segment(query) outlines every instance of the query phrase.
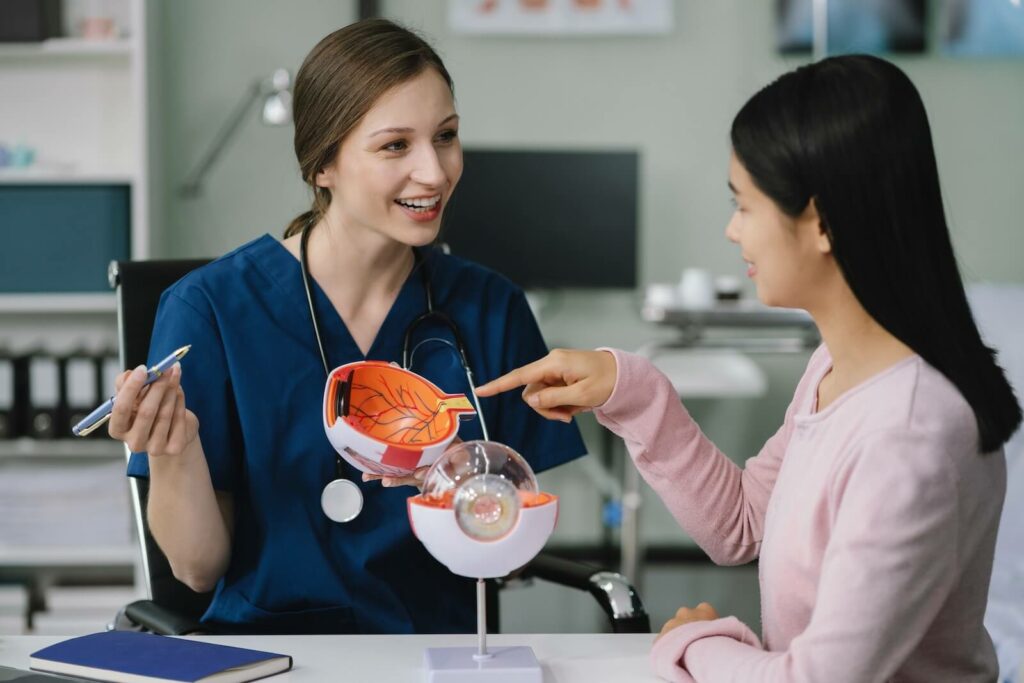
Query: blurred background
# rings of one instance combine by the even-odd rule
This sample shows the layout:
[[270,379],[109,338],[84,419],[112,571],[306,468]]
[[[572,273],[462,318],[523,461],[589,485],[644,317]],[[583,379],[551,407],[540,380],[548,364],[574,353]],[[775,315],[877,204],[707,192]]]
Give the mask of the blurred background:
[[[115,304],[105,273],[110,259],[214,257],[267,232],[277,236],[311,201],[297,171],[287,110],[289,78],[320,37],[363,16],[383,15],[421,32],[439,51],[455,81],[466,172],[442,236],[454,250],[503,271],[525,288],[550,346],[614,346],[649,354],[669,375],[704,431],[740,464],[775,431],[817,337],[800,313],[759,309],[736,249],[723,236],[731,210],[726,182],[731,117],[751,94],[783,72],[823,54],[868,50],[894,60],[917,83],[930,115],[950,227],[966,282],[1018,292],[1024,283],[1024,11],[1019,0],[924,0],[901,2],[734,0],[509,1],[493,0],[290,0],[6,0],[0,4],[0,323],[0,633],[78,633],[99,630],[117,608],[141,592],[122,450],[107,439],[65,439],[76,410],[95,405],[117,370]],[[626,464],[622,444],[585,415],[580,420],[591,456],[541,476],[544,488],[562,495],[563,508],[550,549],[581,560],[625,571],[638,586],[657,629],[680,606],[706,601],[756,627],[760,623],[756,565],[724,569],[710,565]],[[503,593],[502,618],[505,631],[599,631],[606,623],[589,597],[539,584]]]

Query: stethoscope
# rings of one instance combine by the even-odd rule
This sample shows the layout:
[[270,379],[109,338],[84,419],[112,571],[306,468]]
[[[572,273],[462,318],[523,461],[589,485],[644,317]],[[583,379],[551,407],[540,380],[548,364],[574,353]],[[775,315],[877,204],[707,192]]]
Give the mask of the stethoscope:
[[[417,350],[426,343],[435,342],[447,345],[455,351],[466,375],[470,398],[474,402],[484,440],[489,440],[488,431],[475,390],[472,371],[461,335],[455,322],[445,313],[434,309],[429,273],[421,255],[414,249],[415,268],[419,270],[426,297],[427,310],[412,321],[405,330],[402,349],[402,368],[410,369]],[[335,478],[326,485],[321,496],[322,508],[327,517],[336,522],[349,522],[358,516],[363,506],[363,495],[357,484],[344,476],[344,460],[335,452],[336,466]],[[311,288],[307,256],[307,244],[313,225],[311,220],[304,226],[300,241],[300,262],[302,278],[318,348],[326,376],[330,379],[330,368],[323,343]],[[454,345],[446,339],[434,337],[423,340],[410,350],[410,344],[416,328],[429,321],[433,321],[447,327],[455,341]]]

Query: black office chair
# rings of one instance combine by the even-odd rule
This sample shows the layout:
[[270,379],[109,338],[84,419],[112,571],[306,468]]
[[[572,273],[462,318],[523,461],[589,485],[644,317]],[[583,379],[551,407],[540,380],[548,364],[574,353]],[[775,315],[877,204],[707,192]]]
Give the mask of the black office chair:
[[[212,599],[212,593],[196,593],[175,578],[166,558],[149,532],[146,507],[149,481],[143,478],[131,478],[132,501],[150,599],[137,601],[127,605],[115,619],[113,628],[143,630],[164,634],[179,635],[211,632],[199,620]],[[152,261],[117,261],[110,264],[108,276],[111,286],[117,293],[118,328],[121,367],[130,368],[147,362],[151,334],[160,297],[163,291],[190,271],[205,264],[205,260],[156,260]],[[578,562],[554,557],[542,552],[518,575],[516,580],[538,578],[592,593],[610,619],[612,630],[617,633],[650,633],[650,621],[637,593],[625,577],[615,572],[603,571]],[[487,604],[488,632],[498,633],[498,590],[506,581],[488,581]]]

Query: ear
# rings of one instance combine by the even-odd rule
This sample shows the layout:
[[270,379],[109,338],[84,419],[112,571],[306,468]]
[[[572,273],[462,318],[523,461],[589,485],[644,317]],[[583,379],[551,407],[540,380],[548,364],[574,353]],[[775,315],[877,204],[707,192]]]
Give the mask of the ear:
[[832,251],[832,244],[830,235],[824,220],[817,209],[816,198],[812,197],[805,208],[798,220],[802,228],[808,231],[813,237],[815,247],[821,254],[830,254]]
[[329,188],[333,187],[333,168],[329,166],[318,171],[315,176],[315,183],[317,187]]

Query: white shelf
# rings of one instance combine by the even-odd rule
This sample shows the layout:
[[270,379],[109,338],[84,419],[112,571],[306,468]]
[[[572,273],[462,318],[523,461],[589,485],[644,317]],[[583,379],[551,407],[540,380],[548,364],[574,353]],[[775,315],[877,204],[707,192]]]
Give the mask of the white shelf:
[[88,546],[84,547],[64,546],[13,546],[0,544],[0,567],[6,568],[17,567],[84,567],[107,566],[134,566],[139,550],[135,545],[115,546]]
[[50,169],[44,168],[31,167],[26,169],[14,169],[8,168],[0,169],[0,185],[35,184],[45,185],[52,184],[131,185],[134,181],[132,174],[124,172],[83,171]]
[[102,40],[88,40],[76,38],[53,38],[42,42],[10,43],[0,45],[0,57],[108,57],[129,58],[133,52],[136,44],[130,39]]
[[[0,128],[12,143],[24,144],[37,150],[36,162],[28,168],[0,168],[0,192],[19,196],[44,185],[70,189],[83,186],[111,186],[129,195],[129,258],[148,258],[151,224],[149,193],[149,101],[158,91],[147,75],[160,72],[146,47],[148,34],[160,28],[150,0],[111,0],[107,7],[124,37],[111,40],[59,38],[33,43],[0,43]],[[130,503],[124,470],[124,446],[111,439],[67,439],[44,440],[0,440],[0,510],[9,511],[18,533],[0,534],[0,577],[9,568],[19,575],[63,578],[96,575],[96,570],[120,576],[139,566],[139,550],[131,541]],[[101,278],[88,292],[0,292],[0,344],[19,350],[44,345],[56,353],[110,348],[116,337],[116,297]],[[48,507],[36,491],[52,491],[54,486],[63,486],[71,515],[58,506]],[[64,22],[70,31],[87,7],[69,9]],[[73,257],[63,245],[53,244],[48,248],[59,257]]]
[[70,313],[116,313],[116,296],[112,293],[46,293],[0,294],[0,313],[39,314]]
[[0,458],[25,458],[32,459],[52,457],[61,458],[99,458],[108,459],[125,457],[123,445],[111,439],[73,439],[39,440],[23,438],[12,440],[0,441]]

